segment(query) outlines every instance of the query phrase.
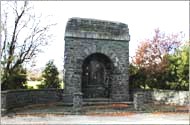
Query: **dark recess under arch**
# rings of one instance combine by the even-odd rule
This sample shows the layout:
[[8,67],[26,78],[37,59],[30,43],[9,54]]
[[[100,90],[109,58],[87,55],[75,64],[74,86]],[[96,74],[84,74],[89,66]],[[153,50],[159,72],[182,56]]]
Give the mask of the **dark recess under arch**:
[[111,80],[112,70],[113,66],[111,61],[106,55],[99,53],[95,53],[90,55],[84,60],[82,67],[82,87],[83,97],[86,98],[108,98],[110,97],[111,87]]

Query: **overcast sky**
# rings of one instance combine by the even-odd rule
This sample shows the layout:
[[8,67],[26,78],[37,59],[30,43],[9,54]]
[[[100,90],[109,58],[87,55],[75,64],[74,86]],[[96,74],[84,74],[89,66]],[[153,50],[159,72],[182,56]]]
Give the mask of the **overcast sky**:
[[40,54],[37,59],[37,67],[44,67],[47,61],[51,59],[54,59],[57,66],[61,69],[63,68],[64,46],[64,39],[65,27],[67,22],[69,18],[73,17],[90,18],[99,19],[103,20],[116,21],[128,24],[131,39],[129,48],[131,57],[134,56],[135,52],[140,41],[153,36],[154,29],[158,28],[162,31],[169,33],[173,33],[183,31],[186,35],[187,40],[189,36],[189,1],[172,1],[168,2],[162,1],[141,1],[143,2],[135,1],[101,1],[41,1],[33,1],[32,3],[37,14],[41,13],[44,16],[48,15],[52,15],[51,21],[57,23],[56,27],[53,28],[51,32],[52,32],[54,36],[53,41],[48,47],[44,48],[44,53]]

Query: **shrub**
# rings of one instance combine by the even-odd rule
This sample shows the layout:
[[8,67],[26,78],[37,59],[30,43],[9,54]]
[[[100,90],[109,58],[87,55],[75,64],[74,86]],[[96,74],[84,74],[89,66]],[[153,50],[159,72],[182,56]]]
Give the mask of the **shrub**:
[[21,66],[23,65],[20,65],[18,66],[13,70],[11,72],[7,73],[8,75],[9,76],[4,76],[6,75],[2,74],[2,80],[1,78],[2,82],[1,87],[2,90],[13,89],[26,89],[27,87],[27,76],[26,69]]
[[60,81],[58,75],[59,77],[59,73],[57,67],[55,66],[53,61],[51,59],[46,65],[44,71],[42,73],[43,80],[42,84],[38,85],[38,88],[60,88]]

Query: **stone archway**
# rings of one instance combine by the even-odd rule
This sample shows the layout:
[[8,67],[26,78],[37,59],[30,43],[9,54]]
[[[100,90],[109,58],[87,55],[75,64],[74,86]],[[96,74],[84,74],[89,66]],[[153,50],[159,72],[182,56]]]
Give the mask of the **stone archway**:
[[[92,19],[78,18],[71,18],[67,23],[65,34],[64,71],[65,69],[64,80],[65,85],[64,92],[64,102],[69,103],[73,102],[73,97],[74,93],[78,93],[82,92],[85,98],[109,98],[109,100],[119,102],[123,101],[127,101],[129,97],[128,90],[128,84],[129,47],[129,43],[130,37],[129,32],[128,25],[123,23],[117,22],[108,21]],[[109,71],[110,67],[113,68]],[[86,69],[90,69],[89,71]],[[95,99],[96,101],[99,99]]]
[[111,82],[112,70],[113,66],[111,61],[106,55],[99,53],[95,53],[90,55],[84,60],[82,68],[82,87],[83,97],[86,98],[108,98],[110,97],[111,87]]

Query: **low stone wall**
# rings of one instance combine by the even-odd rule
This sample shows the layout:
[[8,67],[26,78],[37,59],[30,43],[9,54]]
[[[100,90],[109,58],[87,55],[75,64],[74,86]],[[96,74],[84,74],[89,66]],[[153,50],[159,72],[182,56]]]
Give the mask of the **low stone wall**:
[[134,94],[140,92],[144,93],[144,103],[151,103],[168,104],[181,105],[181,106],[190,104],[189,103],[189,91],[183,91],[167,90],[135,90],[131,93],[134,95],[136,95]]
[[2,113],[7,111],[8,110],[12,108],[26,106],[26,105],[37,104],[44,104],[53,102],[57,102],[62,100],[62,96],[63,90],[61,89],[40,89],[36,90],[13,90],[1,91],[1,109]]

